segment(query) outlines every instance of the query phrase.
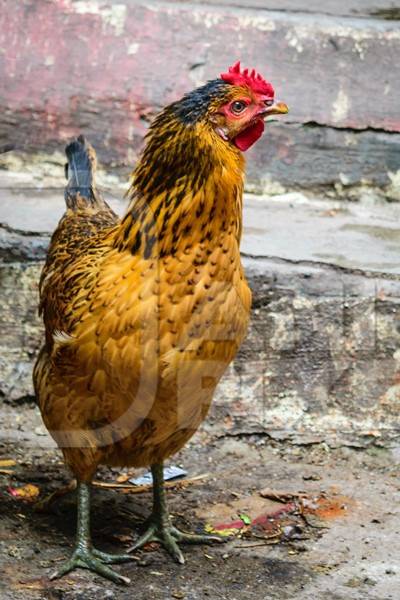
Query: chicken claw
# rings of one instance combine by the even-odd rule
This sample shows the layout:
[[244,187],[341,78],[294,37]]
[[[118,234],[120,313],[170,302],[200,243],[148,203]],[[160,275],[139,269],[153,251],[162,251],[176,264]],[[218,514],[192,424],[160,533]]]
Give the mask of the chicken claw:
[[74,552],[71,558],[61,566],[61,568],[50,576],[51,581],[67,574],[77,568],[87,569],[104,577],[118,584],[130,585],[130,579],[121,575],[109,567],[108,564],[126,562],[133,559],[127,555],[110,555],[97,550],[86,547],[78,547]]
[[104,577],[118,584],[122,584],[129,585],[130,579],[121,575],[110,568],[108,565],[115,563],[121,563],[130,561],[134,558],[126,554],[120,555],[112,555],[93,548],[90,537],[90,488],[88,484],[80,482],[77,487],[78,499],[77,540],[75,549],[70,559],[60,567],[61,568],[50,576],[51,580],[62,577],[76,568],[80,568],[87,569]]
[[132,552],[151,542],[155,542],[160,543],[179,564],[184,564],[185,560],[182,552],[179,547],[178,542],[193,544],[197,544],[224,543],[226,539],[216,536],[201,534],[190,534],[181,531],[172,525],[167,506],[164,485],[162,465],[152,465],[153,485],[153,493],[154,497],[153,512],[147,522],[147,527],[144,533],[127,552]]
[[193,534],[182,532],[171,524],[157,525],[153,520],[145,533],[138,539],[134,545],[127,550],[127,552],[132,552],[151,542],[159,542],[179,564],[184,564],[185,560],[183,554],[178,545],[178,542],[193,544],[200,544],[223,543],[228,540],[217,536]]

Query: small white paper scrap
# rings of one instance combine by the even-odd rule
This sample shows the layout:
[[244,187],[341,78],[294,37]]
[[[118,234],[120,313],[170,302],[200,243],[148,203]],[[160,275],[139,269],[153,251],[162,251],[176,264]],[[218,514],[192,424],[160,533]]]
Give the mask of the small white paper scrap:
[[[183,477],[187,476],[187,471],[179,467],[173,466],[168,466],[163,468],[164,481],[172,480]],[[136,485],[147,485],[152,484],[152,475],[150,470],[143,475],[139,477],[129,480],[129,483]]]

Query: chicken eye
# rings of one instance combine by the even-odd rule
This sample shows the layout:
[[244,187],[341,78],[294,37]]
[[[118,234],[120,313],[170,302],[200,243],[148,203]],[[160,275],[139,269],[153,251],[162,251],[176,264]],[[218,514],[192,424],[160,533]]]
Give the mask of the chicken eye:
[[272,99],[268,99],[264,101],[264,104],[268,107],[272,106],[274,104],[274,100]]
[[247,104],[243,101],[234,101],[231,106],[231,111],[236,114],[239,114],[243,112],[247,106]]

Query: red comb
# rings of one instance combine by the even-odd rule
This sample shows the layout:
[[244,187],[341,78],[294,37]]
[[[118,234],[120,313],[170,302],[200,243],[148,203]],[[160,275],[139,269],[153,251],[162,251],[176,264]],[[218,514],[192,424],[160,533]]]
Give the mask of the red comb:
[[234,65],[230,67],[227,73],[223,73],[220,75],[221,79],[228,83],[235,85],[245,85],[251,88],[254,92],[274,97],[274,87],[268,82],[258,73],[257,74],[254,68],[249,74],[249,69],[244,69],[242,72],[240,66],[240,61],[237,61]]

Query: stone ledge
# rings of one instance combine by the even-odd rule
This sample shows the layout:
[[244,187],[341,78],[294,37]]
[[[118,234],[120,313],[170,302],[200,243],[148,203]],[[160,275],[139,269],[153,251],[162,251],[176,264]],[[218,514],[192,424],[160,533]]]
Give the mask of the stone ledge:
[[[309,198],[303,194],[293,192],[272,197],[247,194],[244,201],[244,232],[242,244],[242,253],[250,257],[283,259],[290,262],[324,264],[364,273],[381,274],[385,277],[400,276],[400,204],[374,200],[374,196],[365,196],[364,202],[344,204],[340,202]],[[18,260],[43,260],[49,237],[65,209],[61,178],[59,189],[30,189],[18,188],[10,189],[2,187],[7,178],[0,173],[0,250],[4,261],[11,262]],[[111,194],[105,189],[102,194],[116,212],[122,216],[126,207],[126,202],[121,200],[122,192]]]
[[[229,8],[234,7],[241,8],[296,13],[313,13],[317,15],[331,15],[355,17],[372,17],[393,20],[400,20],[400,13],[398,7],[395,7],[390,0],[324,0],[324,3],[319,0],[202,0],[199,4],[222,6]],[[190,0],[165,0],[166,2],[183,5],[197,3]]]
[[[400,200],[400,135],[386,132],[342,130],[318,125],[314,123],[300,125],[271,122],[261,140],[247,154],[246,190],[259,194],[274,194],[297,189],[345,200],[350,199],[356,200],[373,190],[375,194],[396,201]],[[0,177],[6,187],[22,188],[57,186],[62,189],[65,183],[63,169],[65,160],[63,152],[64,144],[61,138],[53,141],[40,152],[30,153],[19,149],[30,134],[27,130],[29,124],[21,122],[16,135],[21,137],[18,149],[0,156]],[[106,166],[108,172],[100,171],[99,183],[107,190],[125,191],[136,157],[122,160],[117,147],[110,148],[104,141],[106,134],[105,126],[96,120],[82,126],[78,119],[75,129],[76,133],[83,131],[96,148],[101,164]],[[127,152],[130,146],[129,140],[122,140]],[[109,163],[113,163],[111,176]]]

